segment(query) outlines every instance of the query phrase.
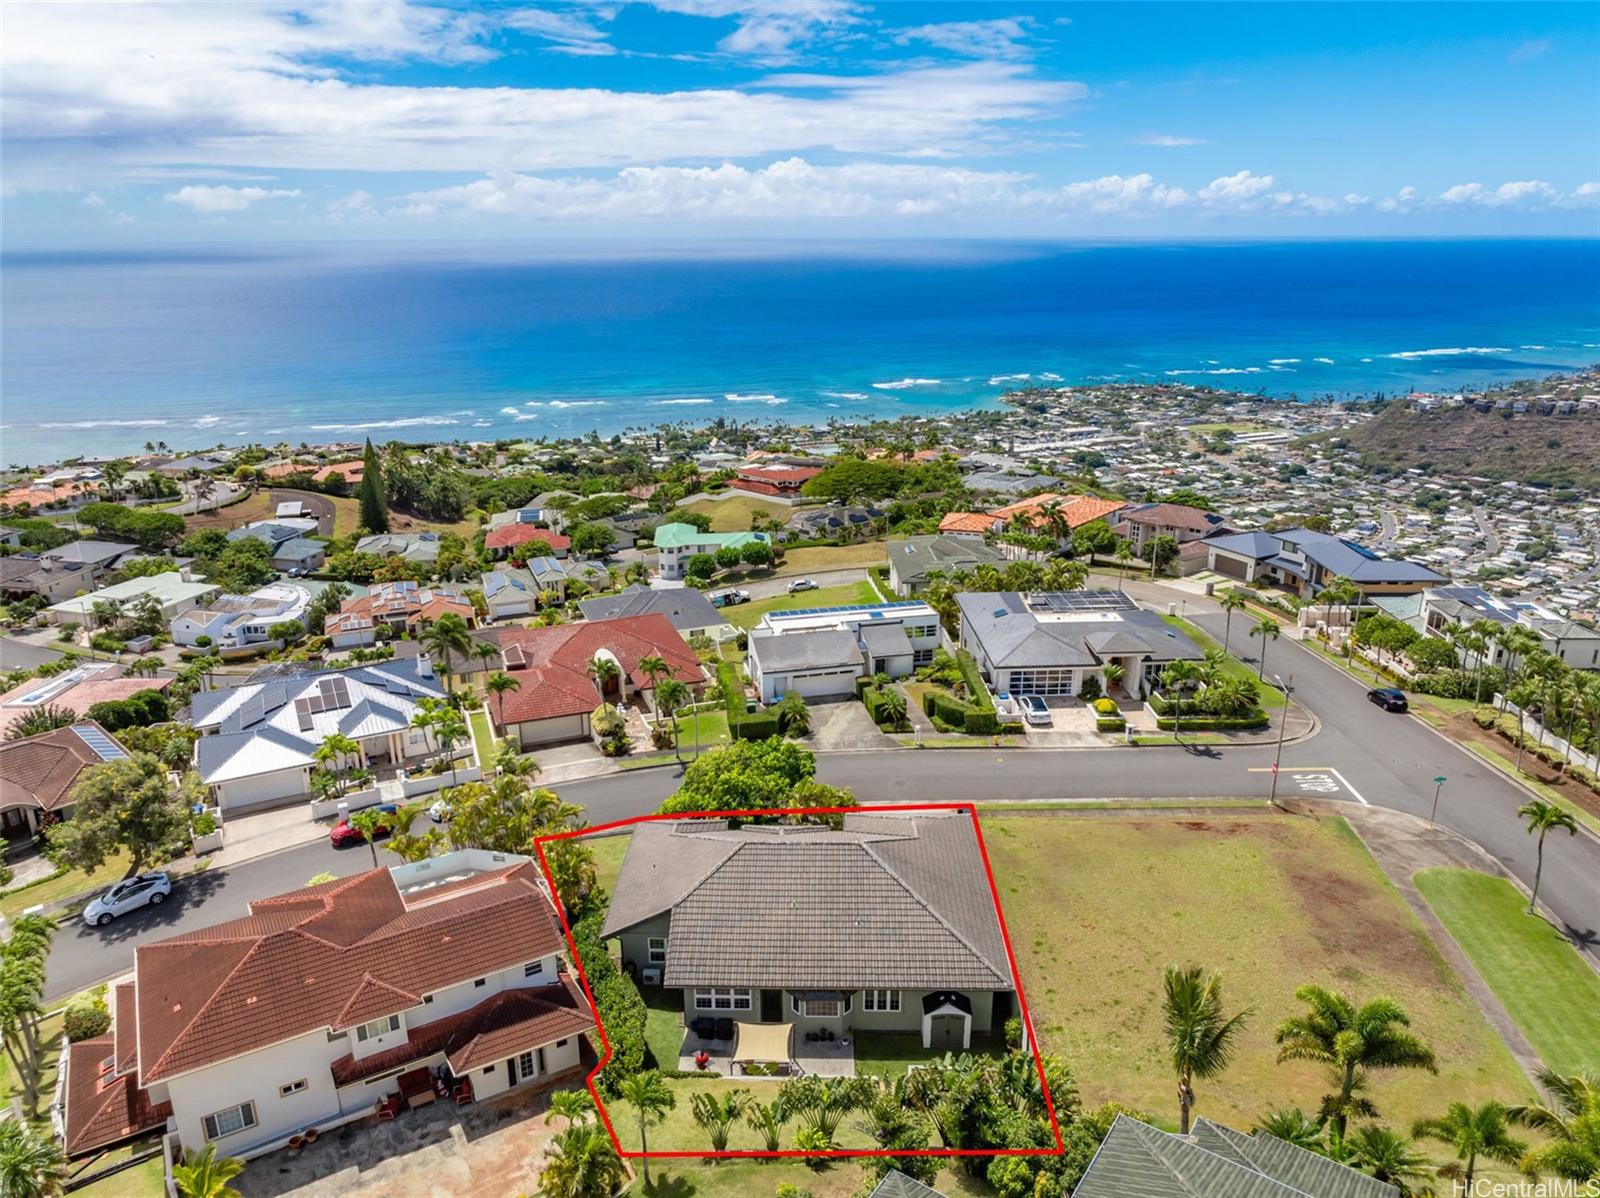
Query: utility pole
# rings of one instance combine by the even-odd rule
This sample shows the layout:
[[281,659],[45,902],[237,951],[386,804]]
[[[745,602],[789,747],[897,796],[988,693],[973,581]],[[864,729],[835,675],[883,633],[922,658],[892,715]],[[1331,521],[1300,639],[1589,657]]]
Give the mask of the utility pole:
[[[1276,798],[1283,743],[1286,726],[1291,707],[1289,688],[1285,686],[1281,677],[1275,673],[1274,680],[1284,695],[1285,701],[1284,711],[1281,715],[1274,762],[1272,767],[1271,790],[1268,803],[1275,808],[1279,806]],[[1292,673],[1290,677],[1292,683]]]

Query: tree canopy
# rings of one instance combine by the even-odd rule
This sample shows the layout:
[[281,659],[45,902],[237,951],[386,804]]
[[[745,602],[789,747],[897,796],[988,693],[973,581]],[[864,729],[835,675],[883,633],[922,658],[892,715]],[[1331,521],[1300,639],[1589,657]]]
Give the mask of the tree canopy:
[[147,753],[136,753],[129,757],[86,768],[70,794],[74,806],[72,819],[53,825],[47,833],[52,854],[61,862],[86,871],[96,869],[119,850],[126,849],[131,859],[130,873],[139,873],[166,848],[179,846],[187,834],[189,807],[205,795],[197,775],[189,773],[176,791],[169,786],[165,762]]

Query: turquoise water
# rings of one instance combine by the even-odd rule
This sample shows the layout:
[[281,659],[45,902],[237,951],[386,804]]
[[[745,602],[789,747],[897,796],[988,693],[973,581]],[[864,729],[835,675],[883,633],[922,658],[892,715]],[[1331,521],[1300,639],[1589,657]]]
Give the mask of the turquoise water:
[[896,247],[802,246],[709,258],[667,255],[519,259],[517,249],[385,249],[6,256],[0,305],[0,460],[37,463],[77,452],[127,452],[153,440],[190,448],[224,442],[565,436],[683,419],[819,421],[991,406],[1004,389],[1026,381],[1183,380],[1302,398],[1468,387],[1600,362],[1600,241],[1480,241],[1152,246],[965,244]]

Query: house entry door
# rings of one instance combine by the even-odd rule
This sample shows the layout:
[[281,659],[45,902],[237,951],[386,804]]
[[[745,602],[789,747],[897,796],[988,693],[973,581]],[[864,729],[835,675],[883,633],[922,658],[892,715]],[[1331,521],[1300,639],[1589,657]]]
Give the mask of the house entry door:
[[780,1022],[782,1018],[782,1011],[781,990],[770,989],[761,991],[761,997],[760,1018],[763,1023],[773,1023]]

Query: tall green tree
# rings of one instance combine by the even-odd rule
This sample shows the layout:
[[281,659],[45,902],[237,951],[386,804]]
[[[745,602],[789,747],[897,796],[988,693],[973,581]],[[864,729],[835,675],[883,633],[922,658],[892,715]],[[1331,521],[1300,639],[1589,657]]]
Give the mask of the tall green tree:
[[1275,1034],[1279,1061],[1304,1060],[1329,1065],[1336,1090],[1322,1099],[1321,1115],[1343,1139],[1351,1115],[1374,1117],[1379,1112],[1361,1092],[1367,1071],[1383,1068],[1420,1068],[1436,1073],[1437,1067],[1432,1049],[1408,1031],[1410,1018],[1401,1006],[1387,997],[1378,997],[1358,1007],[1346,995],[1308,983],[1295,990],[1295,997],[1307,1006],[1306,1013],[1282,1021]]
[[1222,593],[1218,601],[1225,614],[1225,633],[1223,647],[1226,653],[1229,649],[1229,642],[1231,634],[1231,620],[1233,613],[1245,607],[1247,602],[1245,598],[1236,590],[1231,589]]
[[[648,1153],[647,1128],[659,1122],[676,1106],[676,1096],[657,1070],[648,1070],[626,1077],[619,1086],[620,1097],[635,1109],[640,1134],[641,1152]],[[646,1187],[650,1185],[648,1156],[641,1160]]]
[[1457,1161],[1440,1169],[1440,1175],[1460,1180],[1466,1194],[1474,1194],[1473,1183],[1479,1158],[1514,1166],[1526,1149],[1526,1143],[1512,1136],[1508,1124],[1508,1109],[1499,1102],[1489,1101],[1475,1108],[1460,1102],[1451,1103],[1442,1117],[1420,1120],[1413,1127],[1414,1137],[1431,1139],[1447,1144],[1455,1151]]
[[484,682],[485,690],[494,698],[496,705],[496,720],[504,729],[504,695],[509,692],[519,691],[521,687],[520,681],[509,673],[497,670],[489,675]]
[[1258,670],[1258,679],[1264,679],[1264,673],[1267,644],[1270,640],[1278,639],[1281,634],[1281,629],[1277,621],[1269,616],[1262,616],[1250,631],[1250,637],[1260,637],[1262,641]]
[[38,1086],[42,1063],[43,1040],[39,1024],[44,1016],[43,997],[46,978],[46,965],[56,924],[40,915],[17,917],[11,928],[11,937],[0,948],[0,1040],[15,1075],[22,1085],[24,1106],[29,1115],[37,1113]]
[[625,1168],[609,1135],[597,1123],[584,1122],[569,1125],[548,1147],[538,1189],[539,1198],[607,1198],[615,1193],[627,1179]]
[[54,1139],[24,1120],[8,1118],[0,1122],[0,1194],[7,1198],[52,1198],[63,1193],[66,1176],[64,1157]]
[[175,790],[169,783],[167,766],[148,752],[136,754],[90,767],[81,774],[71,793],[74,818],[52,825],[46,835],[54,858],[62,863],[88,872],[96,869],[121,848],[129,853],[129,875],[140,873],[166,849],[180,849],[187,833],[191,805],[204,799],[204,788],[191,770]]
[[368,437],[363,454],[363,478],[357,489],[361,525],[371,533],[386,533],[389,529],[388,505],[382,469],[376,450]]
[[1180,1113],[1180,1134],[1188,1135],[1195,1097],[1192,1081],[1212,1078],[1224,1071],[1232,1059],[1236,1039],[1248,1016],[1248,1010],[1224,1016],[1220,975],[1204,976],[1199,966],[1182,969],[1168,965],[1163,978],[1163,1003],[1164,1025],[1170,1057],[1177,1078]]
[[1517,809],[1517,813],[1525,821],[1528,833],[1537,836],[1536,846],[1536,872],[1527,910],[1531,915],[1535,910],[1542,874],[1543,854],[1546,835],[1553,830],[1564,830],[1571,836],[1578,832],[1577,824],[1572,814],[1552,803],[1534,798]]
[[1538,1074],[1541,1087],[1550,1096],[1552,1101],[1514,1106],[1508,1112],[1509,1121],[1544,1133],[1545,1140],[1529,1150],[1519,1165],[1526,1172],[1553,1173],[1564,1180],[1600,1182],[1600,1076],[1589,1074],[1562,1075],[1547,1069]]
[[435,620],[427,624],[417,638],[433,661],[436,669],[446,677],[448,686],[454,687],[449,680],[458,661],[463,662],[471,654],[473,641],[466,620],[456,612],[445,612]]

